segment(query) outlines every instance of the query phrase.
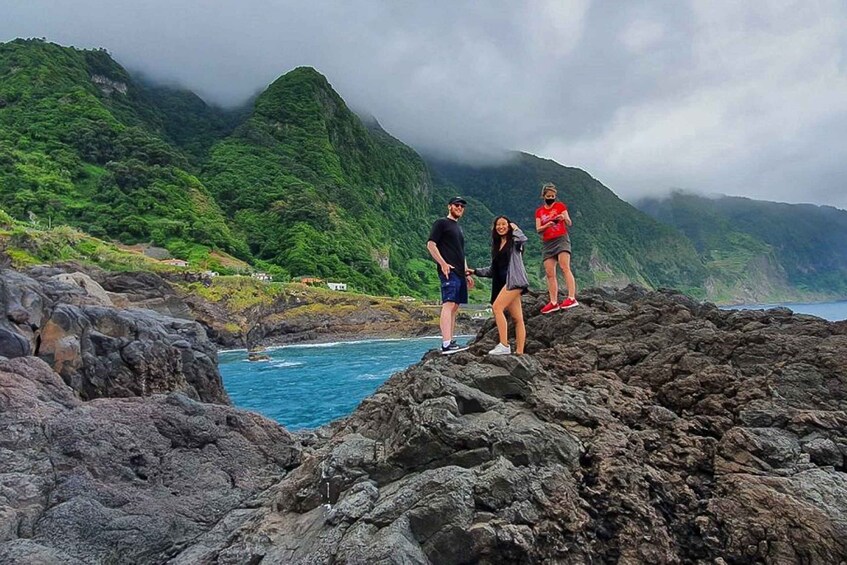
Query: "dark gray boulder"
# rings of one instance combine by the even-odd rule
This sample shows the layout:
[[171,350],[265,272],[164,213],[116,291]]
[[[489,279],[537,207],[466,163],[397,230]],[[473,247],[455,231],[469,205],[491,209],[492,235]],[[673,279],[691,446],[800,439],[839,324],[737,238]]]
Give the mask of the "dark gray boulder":
[[650,292],[630,286],[620,291],[586,291],[580,307],[548,316],[538,314],[545,297],[531,294],[523,299],[530,339],[526,357],[495,358],[484,355],[497,337],[492,323],[486,325],[468,351],[447,358],[432,354],[417,365],[392,377],[350,417],[315,433],[305,462],[264,494],[266,508],[223,540],[220,535],[201,537],[205,555],[229,555],[264,563],[798,563],[838,563],[847,560],[847,479],[842,450],[847,443],[847,326],[779,310],[763,312],[725,312],[670,291]]
[[0,361],[0,487],[0,554],[5,562],[158,563],[178,552],[239,508],[243,516],[251,514],[255,496],[278,481],[300,462],[300,444],[279,426],[259,416],[224,406],[199,403],[179,393],[141,398],[81,400],[44,361],[31,357]]
[[137,396],[180,391],[192,398],[208,402],[229,403],[218,372],[216,348],[200,325],[192,321],[168,316],[150,310],[133,308],[121,309],[103,306],[101,297],[93,296],[73,279],[69,282],[58,278],[57,269],[47,267],[34,271],[39,280],[11,270],[0,271],[0,309],[4,315],[0,322],[0,355],[10,358],[33,355],[45,360],[84,399]]
[[[467,351],[449,357],[433,354],[390,379],[349,417],[317,430],[290,435],[273,423],[228,407],[202,404],[181,393],[83,401],[44,363],[29,357],[0,361],[0,514],[0,556],[19,556],[25,547],[45,562],[66,557],[86,562],[273,563],[839,563],[847,561],[847,323],[832,323],[780,309],[760,312],[727,312],[671,292],[628,289],[583,291],[578,308],[542,317],[543,296],[531,293],[523,298],[529,336],[527,356],[498,358],[485,355],[497,338],[492,322],[485,325]],[[159,355],[153,319],[122,320],[120,312],[94,315],[91,305],[68,311],[57,307],[46,318],[62,328],[89,325],[80,335],[98,333],[90,347],[123,339],[126,328],[143,336],[122,362],[138,367]]]

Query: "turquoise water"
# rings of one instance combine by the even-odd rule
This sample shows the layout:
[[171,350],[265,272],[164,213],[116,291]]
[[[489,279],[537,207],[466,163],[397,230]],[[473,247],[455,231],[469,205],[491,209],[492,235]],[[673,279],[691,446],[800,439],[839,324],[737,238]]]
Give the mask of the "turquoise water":
[[425,352],[440,347],[440,337],[427,338],[372,340],[286,346],[268,349],[265,353],[272,358],[268,361],[248,362],[246,350],[227,351],[219,353],[219,365],[225,388],[235,406],[260,413],[292,430],[318,427],[335,419],[349,415],[363,399],[371,394],[391,375],[419,361]]
[[837,301],[839,302],[816,303],[793,303],[771,304],[754,304],[730,306],[723,308],[732,310],[745,309],[766,309],[778,307],[786,307],[799,314],[808,314],[832,321],[838,321],[847,319],[847,301]]

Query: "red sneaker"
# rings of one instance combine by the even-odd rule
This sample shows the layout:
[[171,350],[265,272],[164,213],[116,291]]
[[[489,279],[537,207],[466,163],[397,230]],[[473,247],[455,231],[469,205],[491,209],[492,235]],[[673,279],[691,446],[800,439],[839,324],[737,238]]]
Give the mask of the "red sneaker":
[[559,310],[560,308],[559,304],[550,302],[543,307],[541,309],[541,313],[544,314],[548,314]]
[[576,299],[572,298],[567,298],[564,300],[558,305],[560,309],[568,309],[579,305],[579,304]]

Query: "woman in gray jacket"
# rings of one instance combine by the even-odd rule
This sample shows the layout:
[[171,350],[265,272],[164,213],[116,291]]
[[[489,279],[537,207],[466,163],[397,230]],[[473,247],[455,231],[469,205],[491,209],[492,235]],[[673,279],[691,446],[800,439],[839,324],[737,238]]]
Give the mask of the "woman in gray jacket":
[[524,245],[527,239],[522,230],[505,216],[500,216],[495,219],[492,231],[492,261],[489,267],[468,270],[471,274],[492,279],[491,303],[499,335],[499,342],[488,354],[493,355],[509,355],[511,352],[508,340],[508,331],[505,312],[508,311],[515,325],[515,352],[519,355],[523,355],[526,338],[526,333],[521,304],[521,295],[527,292],[528,282],[522,256]]

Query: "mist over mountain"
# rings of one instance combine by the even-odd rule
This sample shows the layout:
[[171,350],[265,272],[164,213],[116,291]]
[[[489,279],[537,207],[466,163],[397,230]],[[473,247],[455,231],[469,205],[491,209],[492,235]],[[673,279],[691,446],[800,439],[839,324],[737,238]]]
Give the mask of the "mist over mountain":
[[714,299],[757,301],[763,295],[770,295],[772,300],[790,299],[798,290],[809,295],[847,297],[847,211],[827,206],[777,203],[719,195],[706,197],[682,191],[674,191],[668,197],[659,199],[643,199],[635,204],[638,208],[657,220],[677,228],[690,239],[710,273],[707,286]]
[[[192,92],[135,79],[103,50],[79,50],[37,40],[18,40],[0,46],[0,207],[18,219],[51,224],[64,223],[129,244],[142,243],[164,247],[176,256],[224,270],[215,253],[227,252],[281,279],[309,276],[345,281],[358,290],[379,294],[437,296],[435,269],[424,248],[431,221],[445,213],[448,197],[461,193],[471,201],[463,225],[472,265],[485,264],[489,257],[490,223],[495,214],[505,213],[531,232],[540,185],[554,181],[572,213],[575,273],[580,286],[638,283],[651,288],[675,287],[695,296],[722,300],[844,296],[843,259],[834,243],[811,229],[798,229],[787,220],[834,226],[832,234],[840,234],[840,214],[810,216],[806,206],[767,207],[769,224],[787,226],[780,232],[765,232],[751,219],[757,213],[742,207],[712,211],[733,228],[707,250],[702,236],[659,211],[658,203],[636,210],[585,171],[516,151],[496,163],[461,164],[431,155],[425,158],[384,129],[376,118],[354,114],[324,75],[309,67],[299,67],[278,78],[248,106],[226,110],[208,104]],[[531,237],[526,259],[534,284],[541,285],[539,238]],[[760,265],[758,284],[738,284],[751,264]],[[477,290],[476,300],[484,300],[484,290]]]

